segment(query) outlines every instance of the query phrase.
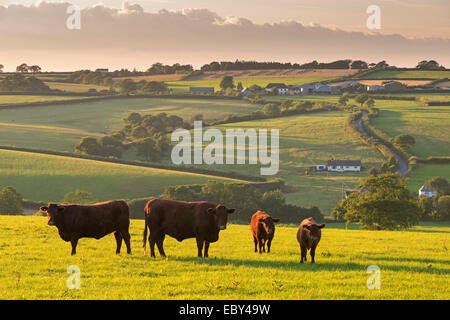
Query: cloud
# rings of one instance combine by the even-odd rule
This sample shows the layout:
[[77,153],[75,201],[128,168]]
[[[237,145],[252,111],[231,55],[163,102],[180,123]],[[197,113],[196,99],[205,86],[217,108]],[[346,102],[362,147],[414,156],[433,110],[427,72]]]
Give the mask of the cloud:
[[245,59],[302,62],[314,60],[329,61],[343,58],[364,59],[370,62],[375,61],[386,60],[392,64],[405,65],[412,65],[420,60],[433,58],[445,65],[450,66],[450,39],[409,39],[399,35],[366,34],[361,32],[350,32],[326,28],[316,24],[307,25],[294,21],[284,21],[277,23],[256,24],[246,18],[238,17],[222,17],[207,9],[197,9],[191,8],[178,11],[161,10],[156,13],[145,12],[140,5],[127,2],[120,9],[107,7],[101,4],[83,9],[81,13],[81,30],[67,30],[66,21],[69,16],[66,12],[69,3],[54,3],[42,2],[37,5],[28,7],[20,5],[0,6],[0,51],[9,52],[8,57],[19,56],[32,57],[35,52],[43,65],[63,67],[62,56],[70,57],[73,68],[85,66],[98,65],[105,61],[116,66],[147,66],[156,61],[192,63],[198,65],[215,60],[230,59]]

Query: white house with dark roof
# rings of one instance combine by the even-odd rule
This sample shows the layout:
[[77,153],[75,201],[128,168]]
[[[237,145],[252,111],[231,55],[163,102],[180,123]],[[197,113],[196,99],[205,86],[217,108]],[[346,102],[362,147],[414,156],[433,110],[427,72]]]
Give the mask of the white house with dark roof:
[[356,172],[361,171],[361,161],[359,160],[328,160],[328,164],[327,165],[328,171],[337,172],[348,172],[346,171]]
[[436,192],[433,190],[434,189],[428,188],[424,185],[418,190],[419,192],[419,196],[424,196],[431,197],[435,196]]
[[279,95],[285,95],[289,93],[289,88],[286,84],[282,83],[270,83],[265,87],[265,91],[268,93],[272,93],[274,88],[275,90],[276,88],[278,96]]

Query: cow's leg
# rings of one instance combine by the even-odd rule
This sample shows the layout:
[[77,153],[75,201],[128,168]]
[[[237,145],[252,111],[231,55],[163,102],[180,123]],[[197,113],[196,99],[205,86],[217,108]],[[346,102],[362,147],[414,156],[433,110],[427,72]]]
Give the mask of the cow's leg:
[[198,238],[196,239],[197,241],[198,253],[198,257],[201,258],[202,258],[203,245],[204,243],[203,239]]
[[152,257],[156,258],[155,254],[155,250],[154,249],[156,241],[155,237],[154,237],[151,232],[148,240],[149,240],[151,256]]
[[254,236],[253,235],[254,243],[254,252],[257,252],[257,247],[258,241],[256,237]]
[[268,239],[267,244],[267,253],[270,253],[270,250],[272,239]]
[[114,234],[116,241],[116,254],[119,254],[120,252],[122,241],[122,236],[120,232],[119,231],[115,231]]
[[264,252],[266,252],[265,247],[267,241],[265,240],[267,239],[263,239],[262,242],[263,253]]
[[76,249],[78,241],[78,238],[74,236],[74,237],[71,238],[71,244],[72,248],[71,255],[75,255],[76,253]]
[[208,253],[210,242],[209,242],[205,240],[204,243],[204,257],[206,258],[208,257]]
[[166,257],[166,255],[163,248],[163,243],[165,238],[165,234],[162,234],[158,239],[156,242],[158,249],[159,252],[162,257]]
[[121,228],[120,232],[122,237],[123,238],[127,248],[127,253],[130,254],[131,254],[131,245],[130,241],[131,237],[129,233],[129,225],[124,226],[126,227]]
[[311,263],[315,263],[315,254],[316,246],[313,246],[311,249],[310,253],[311,257]]
[[300,263],[303,263],[305,261],[306,263],[307,257],[307,249],[302,247],[300,247],[301,253],[301,259]]
[[258,239],[259,251],[260,255],[262,253],[263,241],[262,239]]

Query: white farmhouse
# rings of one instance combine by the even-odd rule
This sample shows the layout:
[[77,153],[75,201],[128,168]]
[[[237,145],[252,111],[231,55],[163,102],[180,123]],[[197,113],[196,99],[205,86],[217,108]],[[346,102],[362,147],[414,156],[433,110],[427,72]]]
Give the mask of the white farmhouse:
[[419,196],[423,196],[432,197],[435,195],[435,191],[433,189],[427,188],[424,184],[419,190]]
[[328,160],[328,171],[339,172],[345,172],[350,171],[354,172],[361,171],[361,161],[359,160]]

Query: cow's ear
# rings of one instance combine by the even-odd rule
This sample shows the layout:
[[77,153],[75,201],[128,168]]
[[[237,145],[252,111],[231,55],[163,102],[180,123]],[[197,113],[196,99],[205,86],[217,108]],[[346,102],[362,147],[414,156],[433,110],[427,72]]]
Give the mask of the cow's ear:
[[231,208],[233,209],[229,209],[227,210],[228,214],[231,214],[235,212],[235,208]]
[[65,207],[58,207],[58,212],[60,212],[60,213],[64,211],[65,209]]
[[209,214],[215,214],[216,212],[215,208],[208,208],[207,211]]
[[278,218],[272,218],[273,222],[278,222],[281,220]]
[[44,212],[46,212],[48,209],[48,207],[46,207],[42,206],[41,208],[40,206],[40,210]]
[[325,224],[322,224],[318,225],[319,228],[321,228],[325,227]]

